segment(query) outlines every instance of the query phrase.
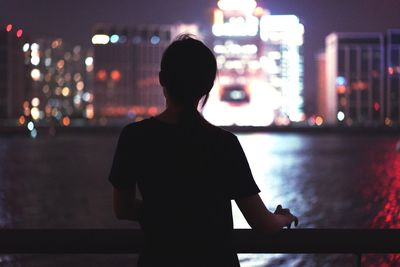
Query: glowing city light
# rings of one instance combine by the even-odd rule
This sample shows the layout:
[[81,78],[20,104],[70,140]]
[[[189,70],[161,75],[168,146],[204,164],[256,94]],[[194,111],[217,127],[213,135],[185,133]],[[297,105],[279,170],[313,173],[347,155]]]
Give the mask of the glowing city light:
[[31,110],[31,115],[33,119],[34,120],[38,120],[40,116],[40,113],[38,108],[37,107],[33,107]]
[[346,85],[346,81],[345,77],[341,76],[338,76],[336,79],[336,84],[340,86],[341,85]]
[[32,131],[34,128],[34,123],[31,121],[29,121],[27,125],[28,130]]
[[212,27],[212,31],[215,36],[256,36],[258,32],[259,26],[259,20],[254,16],[250,16],[246,17],[246,19],[242,17],[234,18],[225,23],[221,24],[214,24]]
[[324,121],[322,117],[321,116],[317,116],[315,119],[315,123],[317,126],[321,126],[322,125]]
[[343,121],[345,117],[345,114],[341,111],[340,110],[337,114],[337,118],[339,121]]
[[380,107],[380,104],[377,102],[375,102],[373,106],[375,111],[379,111]]
[[26,116],[21,115],[18,120],[18,121],[20,125],[24,125],[26,120],[25,117]]
[[85,60],[85,62],[86,66],[90,66],[93,65],[93,61],[94,61],[93,57],[87,57]]
[[32,43],[30,47],[31,47],[31,50],[39,50],[40,47],[39,44],[35,43]]
[[70,122],[70,118],[67,116],[63,118],[62,121],[62,125],[67,126],[69,126],[71,121]]
[[30,47],[29,43],[25,43],[23,46],[22,50],[24,51],[22,52],[27,52],[28,51]]
[[98,74],[96,75],[98,80],[103,81],[105,81],[107,78],[107,72],[104,70],[100,70],[96,73]]
[[94,106],[92,104],[88,104],[86,107],[86,114],[85,114],[88,119],[93,119],[94,117]]
[[97,34],[92,37],[92,44],[108,44],[110,41],[110,37],[108,35],[102,34]]
[[67,87],[65,87],[61,90],[63,91],[61,92],[64,97],[67,97],[70,93],[70,89]]
[[111,43],[117,43],[119,40],[119,36],[115,34],[114,34],[112,35],[111,35],[110,39],[109,39]]
[[39,98],[36,97],[31,100],[31,105],[34,107],[38,107],[40,103],[40,102]]
[[160,41],[160,37],[155,35],[153,36],[152,36],[150,40],[151,44],[155,45],[159,43]]
[[18,29],[16,33],[17,38],[18,38],[22,37],[23,31],[22,29]]
[[113,70],[110,75],[112,80],[117,81],[119,81],[121,78],[121,72],[118,70]]
[[6,30],[7,32],[11,32],[11,31],[13,27],[13,25],[11,24],[7,24],[6,26]]
[[40,62],[40,57],[38,56],[35,56],[31,57],[31,64],[35,66],[38,66]]
[[37,130],[36,129],[32,129],[30,134],[33,139],[34,137],[34,140],[37,136]]
[[83,81],[79,81],[76,85],[77,90],[79,91],[83,90],[85,85]]
[[41,77],[41,73],[40,70],[35,68],[36,69],[32,69],[31,74],[32,79],[35,81],[39,81]]
[[91,102],[93,98],[93,95],[90,93],[89,92],[85,92],[82,96],[82,99],[86,102]]
[[226,11],[244,11],[250,12],[254,10],[256,8],[257,4],[255,0],[221,0],[217,2],[219,8]]

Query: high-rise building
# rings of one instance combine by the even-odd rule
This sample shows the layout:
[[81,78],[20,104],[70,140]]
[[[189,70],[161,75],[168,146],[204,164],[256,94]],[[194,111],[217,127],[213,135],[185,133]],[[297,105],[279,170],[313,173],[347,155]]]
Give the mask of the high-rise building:
[[386,40],[386,65],[387,69],[386,84],[386,109],[385,124],[388,126],[395,124],[399,125],[400,121],[400,29],[392,29],[387,31]]
[[359,125],[380,125],[384,123],[385,119],[384,108],[385,104],[384,100],[385,68],[385,58],[384,35],[380,33],[332,33],[326,37],[326,97],[325,101],[327,112],[325,120],[328,124]]
[[0,119],[17,119],[21,113],[23,102],[28,96],[30,90],[29,67],[24,61],[24,54],[22,48],[26,39],[23,30],[11,24],[1,25],[0,34]]
[[95,27],[92,43],[94,47],[94,61],[95,115],[101,117],[127,117],[141,119],[139,118],[158,114],[165,106],[165,102],[162,90],[158,80],[158,76],[162,53],[170,43],[178,34],[187,33],[198,35],[198,27],[195,25],[177,24],[179,25],[142,25],[131,27],[121,27],[109,25],[99,25]]
[[327,96],[326,97],[327,92],[326,87],[326,58],[325,51],[321,51],[316,55],[315,60],[317,67],[317,76],[316,74],[317,82],[317,114],[323,118],[327,118],[328,111],[327,110],[326,102]]
[[36,38],[34,42],[30,43],[25,43],[22,48],[25,54],[25,61],[30,67],[30,79],[32,84],[32,88],[28,99],[23,103],[23,107],[20,111],[27,119],[31,119],[36,122],[59,124],[66,126],[70,124],[72,118],[82,118],[93,119],[93,95],[91,81],[91,74],[93,70],[93,58],[90,53],[78,45],[70,45],[60,38]]
[[302,49],[304,28],[296,15],[271,15],[269,11],[257,5],[256,0],[244,0],[240,1],[218,0],[218,7],[214,9],[212,30],[213,36],[212,48],[216,54],[219,71],[219,75],[203,113],[208,120],[219,125],[258,125],[263,126],[273,124],[281,125],[304,120],[303,105],[303,68]]

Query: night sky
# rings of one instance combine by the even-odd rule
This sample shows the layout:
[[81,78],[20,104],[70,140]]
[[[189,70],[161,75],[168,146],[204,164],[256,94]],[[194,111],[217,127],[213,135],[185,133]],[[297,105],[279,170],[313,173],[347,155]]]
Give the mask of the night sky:
[[[4,27],[5,23],[12,23],[19,26],[32,35],[38,34],[40,35],[65,38],[67,42],[78,43],[88,47],[90,43],[92,26],[99,22],[128,25],[152,23],[157,24],[168,24],[177,22],[190,23],[199,23],[206,31],[210,26],[210,9],[216,5],[217,0],[112,0],[33,0],[0,0],[0,27]],[[299,16],[305,27],[305,42],[304,46],[306,111],[313,111],[315,94],[315,65],[314,61],[315,53],[324,47],[324,39],[327,34],[336,31],[377,31],[382,32],[389,28],[400,28],[400,0],[394,0],[262,0],[257,0],[259,5],[270,10],[271,14],[293,14]]]

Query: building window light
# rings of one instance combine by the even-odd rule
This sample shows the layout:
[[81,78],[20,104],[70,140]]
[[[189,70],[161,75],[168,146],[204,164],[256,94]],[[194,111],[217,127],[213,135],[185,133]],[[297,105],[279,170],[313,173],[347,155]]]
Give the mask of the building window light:
[[108,35],[102,34],[97,34],[92,37],[92,44],[108,44],[110,41],[110,37]]

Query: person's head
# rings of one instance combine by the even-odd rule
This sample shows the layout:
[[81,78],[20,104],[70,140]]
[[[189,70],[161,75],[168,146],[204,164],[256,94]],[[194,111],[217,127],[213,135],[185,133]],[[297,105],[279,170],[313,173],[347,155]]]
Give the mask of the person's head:
[[200,41],[193,38],[189,35],[185,34],[180,36],[171,43],[164,52],[162,57],[159,76],[160,82],[169,97],[177,104],[183,106],[192,106],[197,105],[198,101],[203,97],[207,98],[210,91],[213,86],[217,71],[217,65],[215,57],[210,49]]

